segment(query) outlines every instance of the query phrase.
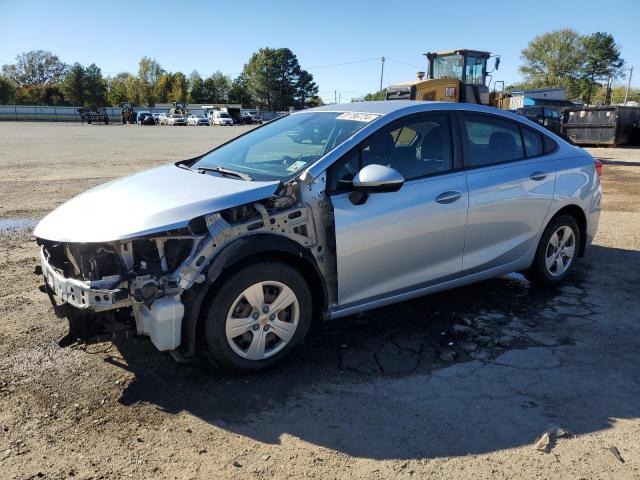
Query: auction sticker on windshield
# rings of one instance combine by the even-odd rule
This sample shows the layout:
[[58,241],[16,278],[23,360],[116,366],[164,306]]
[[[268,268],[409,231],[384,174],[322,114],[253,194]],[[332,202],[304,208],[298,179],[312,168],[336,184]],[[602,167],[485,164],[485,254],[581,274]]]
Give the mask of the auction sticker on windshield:
[[336,117],[336,120],[347,120],[365,122],[370,122],[378,118],[381,115],[377,114],[360,112],[346,112]]
[[292,172],[296,171],[300,169],[306,165],[306,162],[304,161],[297,161],[295,162],[287,168],[287,171],[291,171]]

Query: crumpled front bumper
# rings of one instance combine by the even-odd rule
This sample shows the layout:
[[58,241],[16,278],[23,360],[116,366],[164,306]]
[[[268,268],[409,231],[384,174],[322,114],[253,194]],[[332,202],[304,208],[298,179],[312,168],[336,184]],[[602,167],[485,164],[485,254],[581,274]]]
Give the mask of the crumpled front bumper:
[[53,267],[48,263],[43,249],[41,249],[41,261],[42,273],[51,293],[56,299],[58,303],[67,303],[72,306],[79,309],[92,309],[98,311],[108,310],[123,307],[131,304],[128,290],[124,288],[110,289],[98,288],[94,288],[89,283],[74,279],[64,277]]

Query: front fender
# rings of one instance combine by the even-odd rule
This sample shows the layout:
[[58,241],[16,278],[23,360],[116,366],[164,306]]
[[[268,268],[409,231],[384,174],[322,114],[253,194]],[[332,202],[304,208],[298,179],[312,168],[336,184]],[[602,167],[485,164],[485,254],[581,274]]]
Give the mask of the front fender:
[[197,338],[198,324],[202,308],[208,295],[225,270],[251,257],[261,258],[274,254],[294,259],[298,259],[299,265],[305,269],[305,276],[313,275],[312,282],[321,288],[321,301],[323,309],[326,308],[328,297],[326,283],[315,259],[308,249],[287,237],[275,234],[256,234],[237,239],[226,246],[215,256],[206,270],[205,281],[192,287],[183,294],[183,302],[185,306],[185,312],[182,323],[183,347],[185,355],[189,357],[195,354]]

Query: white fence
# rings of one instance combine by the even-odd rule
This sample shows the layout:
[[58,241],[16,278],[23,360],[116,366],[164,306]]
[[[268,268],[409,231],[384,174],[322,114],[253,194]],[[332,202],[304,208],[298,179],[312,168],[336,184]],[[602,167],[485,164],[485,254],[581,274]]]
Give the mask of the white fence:
[[[78,110],[79,107],[59,106],[36,106],[14,105],[0,105],[0,121],[42,121],[65,122],[80,122],[81,120]],[[109,118],[110,122],[117,123],[121,122],[121,107],[105,107]],[[168,113],[168,108],[157,108],[135,107],[133,111],[148,111],[152,113]],[[190,109],[189,114],[202,114],[204,110],[198,109]]]
[[[37,106],[15,105],[0,105],[0,121],[42,121],[65,122],[80,122],[81,120],[78,110],[79,107],[59,106]],[[121,107],[105,107],[111,123],[121,123]],[[165,107],[158,108],[136,107],[134,111],[149,111],[153,113],[168,113],[168,109]],[[282,112],[260,111],[263,120],[270,120],[287,112]],[[203,110],[199,108],[189,108],[189,114],[204,114]]]
[[[4,105],[0,105],[0,121],[57,121],[55,122],[75,121],[80,122],[81,120],[78,110],[79,107],[45,106]],[[107,113],[111,121],[119,122],[121,117],[121,109],[118,107],[106,107]]]

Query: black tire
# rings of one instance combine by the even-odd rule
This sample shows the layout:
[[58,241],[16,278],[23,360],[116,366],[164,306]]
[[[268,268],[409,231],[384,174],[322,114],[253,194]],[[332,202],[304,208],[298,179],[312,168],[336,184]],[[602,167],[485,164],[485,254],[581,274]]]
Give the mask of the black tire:
[[[581,243],[580,230],[574,216],[563,214],[552,219],[547,226],[540,240],[532,266],[524,273],[528,278],[539,284],[547,286],[555,286],[561,283],[571,272],[575,266],[578,256]],[[572,258],[565,271],[560,274],[555,276],[551,274],[547,268],[546,263],[547,250],[551,236],[562,227],[568,227],[572,230],[574,237],[574,253]]]
[[[262,261],[243,266],[218,283],[219,288],[214,292],[204,313],[202,334],[203,354],[212,366],[239,372],[255,372],[272,366],[283,360],[302,342],[310,327],[313,311],[312,296],[308,285],[303,275],[293,267],[283,262],[271,261]],[[226,335],[226,323],[227,315],[237,298],[249,287],[259,282],[268,282],[270,281],[279,282],[289,287],[295,295],[299,305],[298,323],[293,337],[281,350],[269,357],[261,360],[252,360],[242,357],[232,349]]]

